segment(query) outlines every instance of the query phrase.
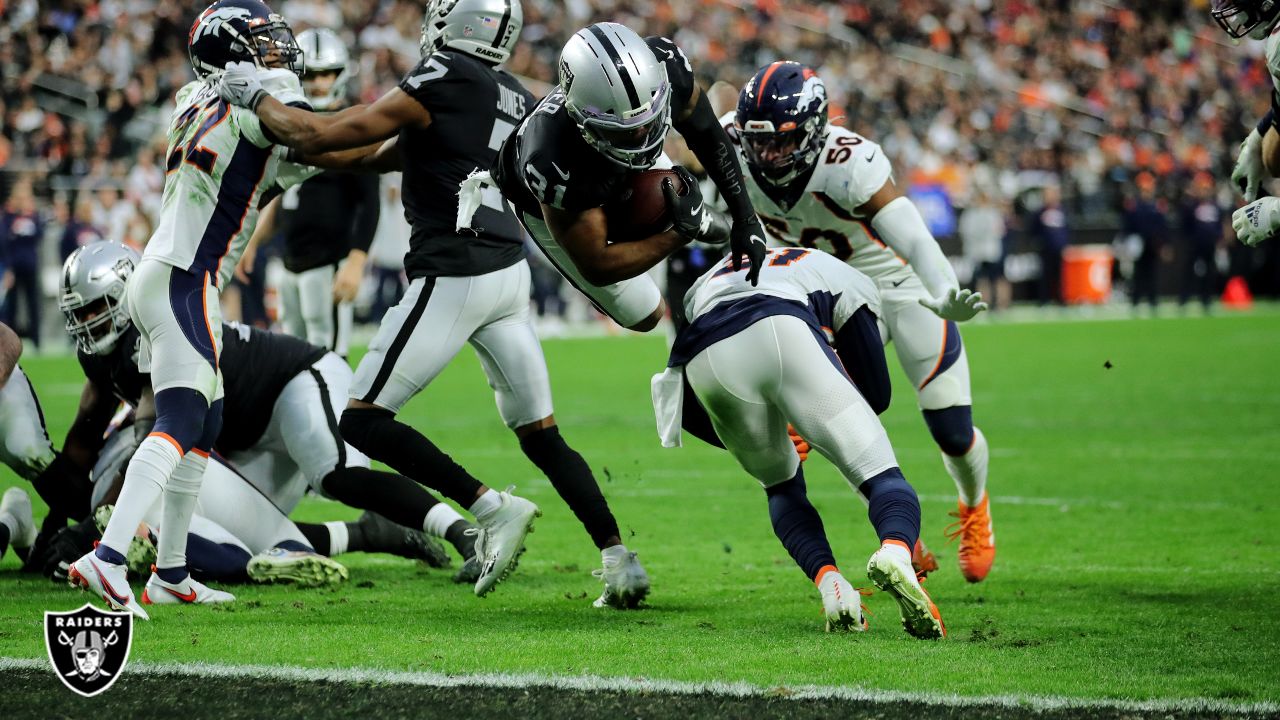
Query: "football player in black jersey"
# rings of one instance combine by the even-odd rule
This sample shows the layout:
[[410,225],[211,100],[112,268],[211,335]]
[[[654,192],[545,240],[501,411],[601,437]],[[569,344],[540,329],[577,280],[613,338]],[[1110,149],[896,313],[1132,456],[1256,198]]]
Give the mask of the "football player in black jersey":
[[[464,558],[475,558],[470,524],[416,483],[399,475],[369,469],[369,459],[344,441],[339,431],[335,406],[344,398],[352,376],[349,366],[337,355],[293,337],[240,326],[225,325],[220,365],[225,379],[225,422],[213,448],[244,472],[284,511],[291,511],[309,487],[349,505],[374,511],[409,529],[448,539]],[[77,357],[87,378],[77,413],[56,463],[68,464],[67,474],[87,474],[103,445],[105,432],[120,400],[136,407],[134,437],[145,438],[155,422],[151,378],[138,370],[138,333],[123,306],[125,285],[138,259],[132,249],[112,243],[93,243],[74,252],[64,264],[59,304],[78,349]],[[351,547],[348,527],[329,526],[322,544]],[[469,578],[474,579],[479,563],[473,564]]]
[[497,67],[509,57],[523,23],[519,0],[459,0],[430,3],[423,22],[422,59],[397,87],[367,107],[328,117],[286,107],[251,88],[253,75],[228,69],[220,91],[226,100],[254,108],[264,125],[285,144],[301,152],[300,160],[321,166],[403,170],[403,201],[412,232],[405,268],[412,283],[399,305],[388,312],[359,367],[341,426],[344,437],[369,455],[445,494],[473,513],[485,533],[478,540],[484,562],[476,593],[486,595],[513,567],[538,508],[521,497],[489,490],[417,431],[394,418],[404,404],[435,378],[467,342],[474,346],[495,393],[500,414],[519,439],[522,450],[547,477],[586,528],[602,555],[604,590],[596,606],[634,607],[650,587],[643,568],[622,542],[617,523],[586,461],[564,441],[555,422],[545,361],[529,315],[530,268],[524,258],[521,227],[495,187],[479,192],[468,224],[458,229],[458,187],[471,173],[491,167],[501,145],[535,101],[517,80]]
[[[643,273],[690,240],[730,242],[735,272],[745,256],[748,260],[747,277],[754,286],[765,250],[764,233],[747,193],[731,142],[694,77],[690,63],[679,47],[664,37],[641,38],[634,31],[617,23],[597,23],[577,32],[564,47],[559,61],[559,86],[535,107],[503,145],[491,175],[530,233],[558,269],[602,310],[622,326],[643,332],[656,326],[666,309],[657,285]],[[704,204],[688,173],[684,174],[689,191],[682,197],[664,187],[675,228],[636,242],[609,243],[609,227],[602,207],[624,187],[629,174],[654,167],[659,162],[668,128],[675,126],[716,184],[730,211],[732,226]]]
[[[279,289],[282,326],[287,333],[346,357],[353,318],[352,302],[360,286],[368,251],[379,219],[380,202],[378,177],[372,174],[330,170],[310,178],[270,202],[261,212],[251,245],[256,246],[279,229],[283,237],[285,271]],[[331,29],[307,29],[296,36],[306,62],[302,83],[309,103],[318,112],[338,112],[348,104],[346,88],[351,71],[349,53],[339,37]]]

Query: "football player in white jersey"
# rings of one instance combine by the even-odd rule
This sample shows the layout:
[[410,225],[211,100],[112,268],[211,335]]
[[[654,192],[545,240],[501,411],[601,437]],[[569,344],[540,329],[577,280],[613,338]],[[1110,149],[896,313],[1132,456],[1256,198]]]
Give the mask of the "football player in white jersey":
[[1280,3],[1273,0],[1213,0],[1211,8],[1214,19],[1231,38],[1247,38],[1265,41],[1267,67],[1272,77],[1274,86],[1271,96],[1271,109],[1242,144],[1232,176],[1248,203],[1233,214],[1232,223],[1239,239],[1244,244],[1254,246],[1280,232],[1280,197],[1259,197],[1262,182],[1280,175],[1280,111],[1280,33],[1275,32],[1280,22]]
[[[45,428],[43,414],[32,387],[17,363],[22,351],[21,339],[6,325],[0,322],[0,461],[28,480],[35,482],[54,459],[55,455]],[[0,500],[0,558],[11,544],[23,557],[35,542],[37,533],[33,519],[30,499],[23,489],[15,487],[7,489]]]
[[[988,307],[978,294],[960,288],[954,272],[913,203],[901,194],[893,179],[892,168],[880,146],[848,129],[828,126],[826,89],[815,71],[796,62],[776,62],[761,69],[741,91],[736,112],[722,117],[749,171],[745,174],[750,198],[771,236],[779,242],[825,250],[874,279],[882,298],[880,320],[886,342],[891,340],[904,371],[916,390],[923,415],[960,493],[953,536],[960,538],[959,565],[969,582],[980,582],[988,573],[996,551],[985,489],[989,454],[984,436],[972,423],[968,363],[956,323],[968,320]],[[916,550],[918,564],[927,570],[935,563],[922,546]]]
[[865,630],[859,595],[839,571],[819,514],[808,500],[800,459],[788,435],[789,422],[839,469],[849,483],[868,503],[868,514],[882,545],[868,560],[868,578],[898,601],[906,631],[925,640],[945,635],[940,613],[918,581],[910,556],[920,531],[920,506],[915,492],[903,476],[878,414],[888,407],[891,389],[878,323],[881,296],[872,279],[821,251],[799,248],[769,249],[753,289],[744,270],[734,271],[731,258],[724,258],[696,281],[684,299],[689,324],[676,335],[666,372],[654,378],[653,397],[664,447],[679,445],[681,427],[709,443],[726,448],[766,490],[773,529],[792,557],[820,591],[827,629]]
[[220,430],[223,389],[218,364],[222,324],[219,309],[219,290],[229,279],[256,223],[262,191],[275,183],[280,154],[254,114],[220,100],[211,80],[229,62],[248,61],[261,69],[264,84],[286,102],[303,102],[299,48],[287,23],[260,0],[218,0],[196,18],[188,37],[189,56],[198,79],[179,90],[168,132],[167,172],[158,225],[128,286],[126,305],[142,336],[140,366],[151,373],[158,422],[130,462],[117,508],[96,550],[75,561],[68,573],[69,580],[103,598],[109,606],[147,618],[127,583],[123,554],[142,516],[161,494],[164,499],[156,568],[146,586],[154,596],[161,588],[198,603],[232,600],[229,594],[207,588],[189,577],[185,557],[186,535],[212,445]]

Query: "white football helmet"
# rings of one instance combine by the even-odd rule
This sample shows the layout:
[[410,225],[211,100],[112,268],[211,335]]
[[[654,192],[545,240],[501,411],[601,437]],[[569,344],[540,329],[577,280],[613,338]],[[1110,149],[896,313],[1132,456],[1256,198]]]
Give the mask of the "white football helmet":
[[500,65],[510,57],[523,25],[523,14],[520,0],[430,0],[423,19],[420,47],[423,56],[447,47],[472,55],[492,65]]
[[670,124],[671,88],[665,67],[639,35],[626,26],[608,22],[594,24],[577,32],[563,48],[559,63],[559,83],[565,97],[565,108],[576,123],[586,142],[611,161],[628,169],[637,170],[650,168],[662,153],[664,140]]
[[128,280],[140,259],[138,253],[124,245],[100,240],[79,248],[68,257],[62,269],[59,308],[66,318],[66,328],[75,341],[78,348],[86,353],[104,355],[111,352],[122,334],[131,327],[131,320],[125,303],[125,291]]
[[307,98],[310,105],[316,110],[328,110],[345,100],[347,85],[353,73],[348,49],[336,33],[328,28],[315,28],[300,32],[297,36],[297,41],[303,55],[305,71],[303,76],[304,88],[310,74],[337,72],[337,77],[326,94],[319,96],[312,95],[309,91]]

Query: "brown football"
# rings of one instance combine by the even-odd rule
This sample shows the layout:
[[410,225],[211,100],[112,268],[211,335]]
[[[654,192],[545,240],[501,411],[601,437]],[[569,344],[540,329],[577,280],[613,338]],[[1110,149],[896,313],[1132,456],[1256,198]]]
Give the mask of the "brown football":
[[613,242],[627,242],[640,240],[669,229],[672,225],[661,184],[663,179],[670,177],[678,194],[683,195],[687,191],[679,175],[672,170],[653,169],[632,173],[621,185],[620,191],[603,207],[608,223],[608,241]]

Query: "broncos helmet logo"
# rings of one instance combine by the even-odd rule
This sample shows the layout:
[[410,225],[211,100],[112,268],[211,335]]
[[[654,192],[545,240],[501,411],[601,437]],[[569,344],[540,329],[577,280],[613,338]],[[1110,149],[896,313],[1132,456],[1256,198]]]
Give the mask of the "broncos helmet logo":
[[824,83],[817,74],[810,69],[805,68],[803,85],[798,95],[796,106],[798,112],[803,113],[820,110],[828,102]]
[[[246,8],[233,7],[210,7],[201,15],[193,25],[189,37],[189,43],[193,43],[206,36],[215,34],[222,31],[227,22],[236,19],[243,19],[247,21],[253,16]],[[233,35],[239,34],[233,31]]]

